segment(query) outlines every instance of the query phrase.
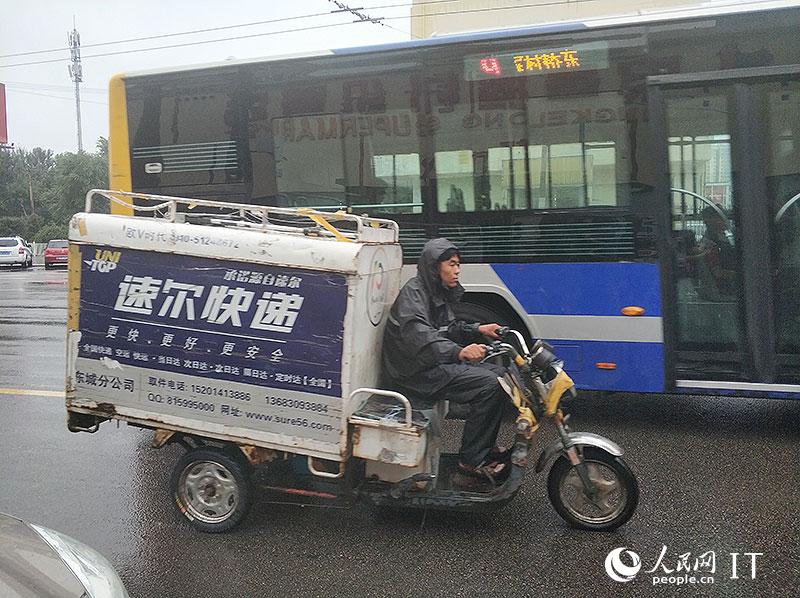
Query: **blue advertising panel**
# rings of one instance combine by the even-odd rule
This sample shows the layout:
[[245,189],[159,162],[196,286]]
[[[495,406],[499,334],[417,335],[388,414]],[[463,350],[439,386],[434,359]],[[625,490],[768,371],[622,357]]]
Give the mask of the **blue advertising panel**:
[[79,357],[98,360],[105,358],[127,365],[165,372],[331,396],[341,397],[341,365],[344,319],[347,303],[347,280],[342,274],[171,254],[89,245],[80,247],[81,261]]

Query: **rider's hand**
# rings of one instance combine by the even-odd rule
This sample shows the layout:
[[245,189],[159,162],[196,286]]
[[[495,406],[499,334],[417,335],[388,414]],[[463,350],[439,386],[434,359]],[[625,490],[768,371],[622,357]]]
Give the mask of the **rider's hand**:
[[471,344],[461,349],[458,358],[462,361],[479,361],[485,357],[486,353],[485,346],[480,344]]
[[500,325],[496,323],[491,323],[489,324],[483,324],[478,327],[478,332],[483,335],[492,339],[496,340],[500,338],[496,332],[497,329],[500,328]]

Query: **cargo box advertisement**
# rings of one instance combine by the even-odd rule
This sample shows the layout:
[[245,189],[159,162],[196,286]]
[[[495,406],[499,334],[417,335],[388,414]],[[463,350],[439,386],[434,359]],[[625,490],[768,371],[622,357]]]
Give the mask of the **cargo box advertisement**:
[[106,403],[111,395],[115,404],[183,418],[195,418],[228,426],[245,427],[286,436],[298,436],[326,443],[337,443],[341,425],[342,361],[343,326],[348,296],[347,279],[343,274],[95,245],[77,245],[80,266],[78,334],[71,337],[76,345],[75,396]]

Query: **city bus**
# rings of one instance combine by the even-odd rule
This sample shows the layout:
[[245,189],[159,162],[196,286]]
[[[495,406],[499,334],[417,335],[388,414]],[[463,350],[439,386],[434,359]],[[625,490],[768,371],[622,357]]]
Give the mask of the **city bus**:
[[398,221],[405,259],[412,270],[425,240],[442,235],[460,246],[466,292],[460,313],[467,319],[504,323],[549,341],[568,364],[579,388],[606,391],[800,397],[800,35],[800,8],[797,3],[762,2],[473,33],[296,56],[241,61],[117,75],[110,83],[110,185],[117,190],[279,206],[340,210]]

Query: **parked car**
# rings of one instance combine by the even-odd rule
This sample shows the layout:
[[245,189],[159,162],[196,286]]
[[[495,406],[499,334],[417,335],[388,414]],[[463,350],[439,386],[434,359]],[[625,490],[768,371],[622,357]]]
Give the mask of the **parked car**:
[[68,256],[68,241],[64,239],[58,239],[54,240],[50,240],[47,245],[44,252],[44,263],[45,269],[50,269],[57,266],[67,266]]
[[18,598],[35,596],[39,598],[128,598],[127,591],[112,565],[99,553],[74,539],[58,532],[0,513],[0,596],[7,598]]
[[0,237],[0,265],[17,265],[27,269],[33,265],[33,255],[32,248],[25,240],[18,236]]

